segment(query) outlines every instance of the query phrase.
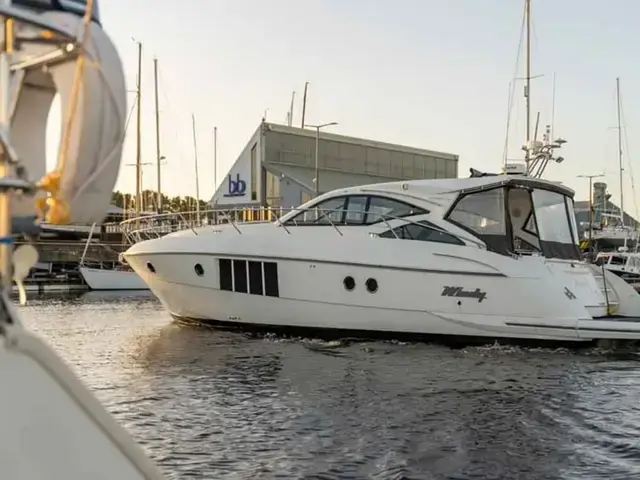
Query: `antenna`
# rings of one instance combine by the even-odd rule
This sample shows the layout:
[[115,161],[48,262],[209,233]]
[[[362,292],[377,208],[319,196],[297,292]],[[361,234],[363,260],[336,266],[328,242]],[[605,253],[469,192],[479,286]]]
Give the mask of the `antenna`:
[[288,126],[290,126],[291,127],[293,123],[294,111],[295,93],[296,95],[295,89],[292,93],[291,102],[289,113],[288,122]]
[[302,114],[301,124],[301,128],[305,129],[305,115],[306,113],[307,95],[309,83],[308,80],[305,84],[303,97]]

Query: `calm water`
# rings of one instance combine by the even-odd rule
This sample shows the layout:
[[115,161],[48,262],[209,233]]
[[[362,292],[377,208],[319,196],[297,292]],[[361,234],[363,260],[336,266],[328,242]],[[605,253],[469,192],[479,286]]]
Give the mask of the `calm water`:
[[215,478],[536,479],[640,479],[640,356],[593,351],[584,353],[491,347],[456,350],[421,344],[375,343],[340,345],[309,341],[285,341],[272,338],[252,339],[243,335],[175,325],[152,297],[111,298],[94,294],[68,299],[33,299],[22,311],[25,324],[47,338],[93,389],[110,410],[158,462],[169,478]]

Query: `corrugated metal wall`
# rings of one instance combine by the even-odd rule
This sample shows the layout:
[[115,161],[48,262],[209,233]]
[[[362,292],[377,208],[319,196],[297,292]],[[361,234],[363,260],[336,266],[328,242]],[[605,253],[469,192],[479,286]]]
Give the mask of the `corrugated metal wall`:
[[[398,151],[386,148],[353,144],[320,138],[318,161],[320,169],[361,175],[365,175],[369,178],[378,177],[378,182],[408,179],[443,178],[456,178],[458,174],[458,163],[456,159]],[[266,130],[265,135],[265,161],[269,163],[311,168],[315,168],[315,138],[282,132]]]

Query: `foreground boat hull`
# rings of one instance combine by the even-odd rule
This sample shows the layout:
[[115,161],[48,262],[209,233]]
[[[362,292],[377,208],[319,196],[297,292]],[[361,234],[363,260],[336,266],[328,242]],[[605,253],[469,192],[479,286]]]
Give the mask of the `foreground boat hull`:
[[103,269],[99,269],[84,267],[79,267],[80,272],[88,286],[93,290],[148,290],[149,286],[145,282],[135,271],[122,271]]

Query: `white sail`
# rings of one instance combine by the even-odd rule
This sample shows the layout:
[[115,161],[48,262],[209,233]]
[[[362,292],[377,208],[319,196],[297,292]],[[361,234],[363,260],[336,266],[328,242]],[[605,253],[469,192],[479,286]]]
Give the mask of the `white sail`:
[[[60,169],[60,197],[68,203],[70,212],[67,222],[97,223],[104,218],[118,174],[124,139],[126,112],[126,89],[122,64],[113,43],[97,23],[92,22],[84,45],[86,59],[67,143],[63,140],[68,112],[74,101],[73,91],[78,59],[59,63],[49,67],[46,73],[39,69],[27,70],[20,92],[16,99],[10,134],[11,142],[22,165],[26,167],[30,178],[42,178],[46,173],[46,132],[48,115],[55,96],[59,94],[62,117],[62,127],[58,165]],[[75,14],[61,11],[46,11],[36,14],[23,10],[38,21],[75,38],[82,30],[82,18]],[[20,59],[38,58],[54,50],[50,45],[28,44],[14,55]],[[35,213],[34,200],[26,198],[14,201],[13,214],[20,215]]]

